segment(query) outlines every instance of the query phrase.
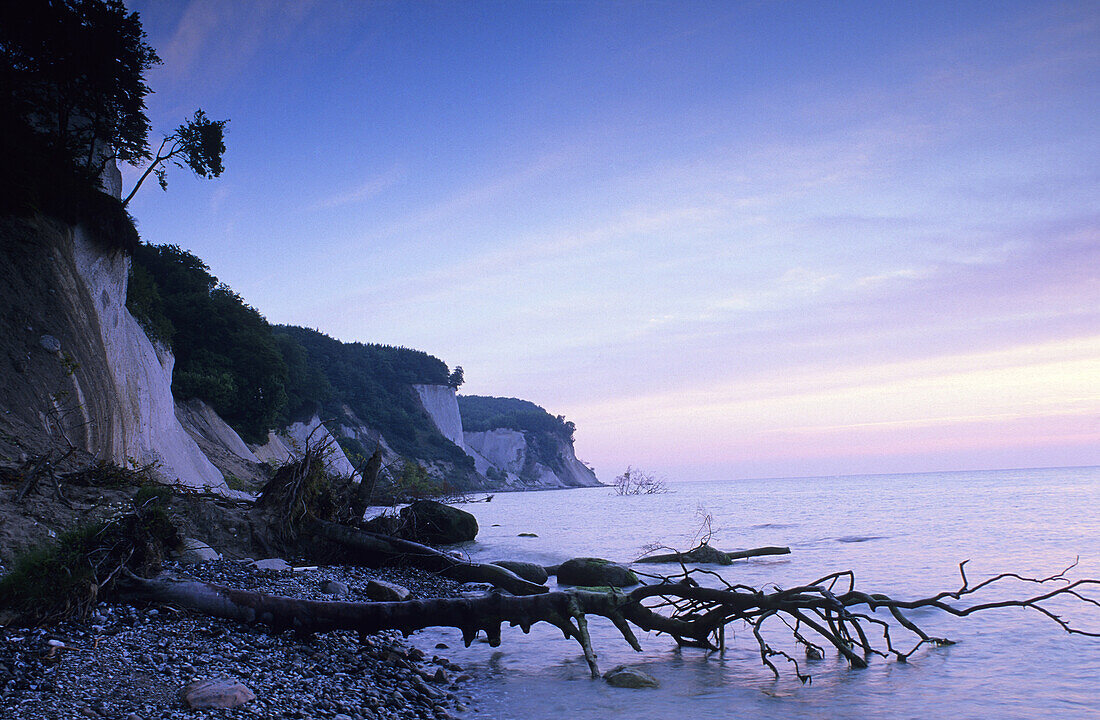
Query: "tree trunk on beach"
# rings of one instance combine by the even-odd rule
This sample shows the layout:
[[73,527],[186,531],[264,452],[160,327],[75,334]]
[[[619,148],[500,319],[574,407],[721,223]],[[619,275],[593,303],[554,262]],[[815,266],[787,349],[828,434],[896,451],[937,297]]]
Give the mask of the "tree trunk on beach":
[[[793,656],[768,644],[763,624],[772,617],[782,621],[809,658],[822,658],[830,646],[854,668],[867,667],[867,658],[876,655],[906,662],[918,648],[953,644],[949,639],[927,635],[905,612],[930,607],[960,618],[986,610],[1013,607],[1034,609],[1072,633],[1100,638],[1100,632],[1082,631],[1043,605],[1053,599],[1079,601],[1084,609],[1096,610],[1100,602],[1085,593],[1096,593],[1100,580],[1069,580],[1063,572],[1042,579],[1004,573],[971,585],[965,574],[965,562],[960,564],[961,588],[914,600],[897,600],[883,594],[858,591],[851,571],[833,573],[806,585],[767,592],[738,584],[717,588],[700,586],[693,571],[624,593],[573,590],[516,596],[495,592],[473,597],[368,603],[307,601],[227,588],[207,583],[160,578],[151,580],[128,574],[122,584],[123,597],[136,601],[159,602],[218,617],[263,624],[275,632],[291,629],[301,635],[342,629],[368,634],[389,629],[409,633],[427,627],[459,628],[467,645],[483,630],[494,647],[500,643],[503,622],[527,631],[538,622],[551,623],[580,644],[594,678],[600,676],[587,627],[588,614],[609,618],[633,649],[642,649],[631,627],[667,634],[686,644],[719,649],[724,643],[726,625],[741,621],[751,626],[763,663],[778,677],[777,658],[790,663],[801,682],[811,681]],[[1004,586],[1031,588],[1033,594],[1023,597],[998,597],[968,605],[959,603],[995,594]],[[901,648],[892,635],[907,630],[913,647]],[[885,609],[890,619],[872,614]]]
[[474,582],[487,583],[516,595],[529,595],[549,592],[547,587],[524,580],[511,571],[497,565],[468,562],[425,545],[389,536],[369,532],[330,522],[315,520],[309,525],[315,534],[343,547],[345,551],[344,560],[349,564],[365,565],[375,567],[397,564],[408,565],[431,572],[436,572],[460,582]]

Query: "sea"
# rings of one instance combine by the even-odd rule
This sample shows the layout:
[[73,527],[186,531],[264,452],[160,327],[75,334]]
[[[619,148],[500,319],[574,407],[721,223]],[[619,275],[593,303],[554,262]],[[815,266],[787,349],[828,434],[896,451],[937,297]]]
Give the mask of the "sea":
[[[960,587],[959,563],[964,560],[970,581],[1005,571],[1037,576],[1050,576],[1077,562],[1068,576],[1100,578],[1100,467],[1067,468],[668,483],[669,493],[618,497],[610,487],[496,495],[492,500],[461,505],[478,518],[478,539],[460,548],[478,562],[511,559],[554,565],[572,557],[591,555],[629,564],[653,546],[690,550],[709,524],[712,546],[725,550],[767,546],[790,546],[790,555],[751,558],[727,567],[705,566],[730,582],[763,588],[795,586],[841,569],[854,571],[858,589],[911,600]],[[730,625],[725,653],[678,647],[668,636],[641,633],[642,653],[634,652],[603,617],[588,620],[601,671],[623,664],[642,668],[660,681],[658,689],[621,689],[591,678],[578,644],[543,622],[527,633],[505,626],[499,648],[477,641],[465,649],[457,629],[428,629],[410,639],[430,656],[440,654],[464,667],[473,701],[463,717],[505,720],[534,720],[585,717],[609,719],[848,718],[976,719],[1100,718],[1100,639],[1069,634],[1038,611],[1017,608],[992,610],[959,619],[931,609],[910,614],[927,632],[957,641],[953,646],[919,649],[906,664],[874,656],[866,669],[852,669],[831,651],[824,659],[801,663],[813,680],[805,685],[781,661],[778,681],[761,663],[755,638],[745,626]],[[1084,628],[1100,633],[1100,607],[1062,602],[1051,607]],[[778,647],[791,649],[788,629],[776,621],[765,626],[766,637]],[[674,571],[674,566],[641,565],[638,569]]]

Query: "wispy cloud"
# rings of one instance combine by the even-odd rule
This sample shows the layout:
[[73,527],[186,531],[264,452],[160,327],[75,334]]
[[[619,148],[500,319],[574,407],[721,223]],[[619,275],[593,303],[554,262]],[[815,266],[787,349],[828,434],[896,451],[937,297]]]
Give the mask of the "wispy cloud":
[[386,171],[368,178],[352,189],[327,196],[315,201],[307,206],[308,211],[324,210],[362,202],[376,196],[406,178],[406,172],[400,166],[395,166]]

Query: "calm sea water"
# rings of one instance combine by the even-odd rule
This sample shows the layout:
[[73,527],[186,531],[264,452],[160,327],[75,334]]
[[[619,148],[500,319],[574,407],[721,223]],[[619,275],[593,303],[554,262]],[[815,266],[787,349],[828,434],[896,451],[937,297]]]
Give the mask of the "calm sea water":
[[[721,483],[675,483],[667,495],[617,497],[609,488],[499,495],[491,502],[465,505],[479,519],[480,535],[464,549],[476,560],[516,559],[552,564],[577,556],[598,556],[629,563],[651,543],[687,549],[695,543],[701,511],[712,516],[713,546],[727,549],[789,544],[792,555],[748,560],[720,570],[727,579],[756,586],[797,584],[840,569],[854,569],[859,587],[905,599],[959,586],[958,563],[967,559],[970,578],[1007,570],[1047,575],[1081,558],[1074,576],[1100,578],[1100,467],[1081,468],[737,481]],[[930,632],[960,641],[954,647],[920,650],[907,665],[875,658],[868,669],[852,670],[832,655],[809,666],[813,683],[801,686],[792,673],[777,681],[761,666],[753,635],[738,627],[724,657],[692,649],[678,650],[667,636],[641,636],[644,653],[634,653],[602,617],[589,620],[602,671],[622,663],[642,666],[662,683],[658,690],[621,690],[591,679],[578,646],[544,623],[525,636],[518,628],[506,628],[499,649],[478,642],[464,650],[458,631],[428,630],[412,640],[429,654],[441,653],[464,665],[475,678],[477,700],[467,717],[521,720],[579,717],[646,719],[671,718],[954,718],[1100,718],[1100,640],[1069,635],[1034,611],[998,610],[961,620],[924,610],[912,616]],[[1100,608],[1079,620],[1100,631]],[[785,629],[773,627],[771,637],[779,642]]]

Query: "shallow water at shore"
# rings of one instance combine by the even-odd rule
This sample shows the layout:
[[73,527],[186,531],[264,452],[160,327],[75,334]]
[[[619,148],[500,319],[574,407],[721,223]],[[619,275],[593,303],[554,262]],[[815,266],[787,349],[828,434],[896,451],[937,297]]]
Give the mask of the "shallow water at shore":
[[[610,488],[497,495],[492,502],[465,505],[482,527],[477,541],[462,548],[475,560],[513,559],[555,564],[574,556],[594,555],[628,563],[654,543],[686,550],[696,542],[700,509],[712,516],[713,546],[728,550],[766,545],[790,545],[792,555],[750,559],[719,570],[725,579],[756,586],[797,584],[840,569],[854,569],[859,587],[900,597],[919,597],[959,586],[958,562],[968,559],[971,579],[1007,570],[1047,576],[1081,557],[1073,577],[1100,577],[1100,467],[904,475],[676,483],[666,495],[616,497]],[[478,642],[464,650],[457,631],[424,631],[413,638],[426,652],[445,642],[448,656],[463,664],[478,679],[480,700],[467,717],[530,720],[591,714],[605,718],[726,718],[732,716],[782,718],[882,717],[899,718],[1100,718],[1095,685],[1100,676],[1100,640],[1069,635],[1034,611],[996,610],[959,620],[926,610],[913,615],[928,631],[960,641],[957,646],[919,651],[908,665],[876,658],[867,670],[852,671],[832,655],[809,666],[814,682],[803,687],[791,673],[776,681],[760,664],[755,641],[739,629],[724,658],[697,650],[677,650],[668,637],[642,636],[643,654],[633,653],[607,621],[592,619],[590,626],[602,671],[623,663],[642,666],[662,682],[659,690],[623,690],[592,681],[577,645],[543,623],[525,637],[518,628],[506,628],[499,649]],[[1100,611],[1085,620],[1100,631]],[[770,636],[778,642],[786,629],[779,625]]]

